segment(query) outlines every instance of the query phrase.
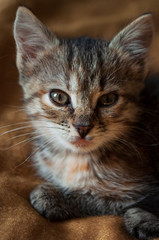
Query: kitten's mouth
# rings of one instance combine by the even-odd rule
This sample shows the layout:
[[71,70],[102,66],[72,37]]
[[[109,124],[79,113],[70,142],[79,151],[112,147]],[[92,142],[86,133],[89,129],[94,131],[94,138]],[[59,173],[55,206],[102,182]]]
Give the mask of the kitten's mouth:
[[87,140],[83,138],[80,138],[74,141],[71,141],[71,144],[75,145],[77,147],[88,147],[90,145],[90,141]]

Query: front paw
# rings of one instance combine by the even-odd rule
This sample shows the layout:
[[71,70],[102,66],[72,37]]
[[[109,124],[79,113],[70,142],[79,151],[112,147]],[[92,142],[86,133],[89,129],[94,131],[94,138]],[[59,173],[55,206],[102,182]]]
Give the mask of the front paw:
[[126,228],[130,235],[137,238],[138,239],[143,240],[147,240],[159,237],[159,219],[154,215],[140,208],[130,208],[132,209],[128,209],[124,215],[124,219]]
[[61,193],[55,188],[54,188],[49,184],[43,184],[38,186],[31,192],[30,197],[30,201],[32,206],[43,216],[50,220],[62,220],[67,219],[69,218],[69,214],[67,210],[65,205],[64,200]]

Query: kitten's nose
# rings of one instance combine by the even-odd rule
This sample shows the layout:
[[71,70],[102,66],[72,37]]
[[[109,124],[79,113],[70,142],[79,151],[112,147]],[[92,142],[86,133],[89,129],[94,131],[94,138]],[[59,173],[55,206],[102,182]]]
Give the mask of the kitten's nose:
[[87,135],[90,130],[91,130],[92,126],[88,125],[83,125],[85,126],[81,125],[77,125],[79,124],[75,125],[74,126],[78,132],[81,138],[83,138]]

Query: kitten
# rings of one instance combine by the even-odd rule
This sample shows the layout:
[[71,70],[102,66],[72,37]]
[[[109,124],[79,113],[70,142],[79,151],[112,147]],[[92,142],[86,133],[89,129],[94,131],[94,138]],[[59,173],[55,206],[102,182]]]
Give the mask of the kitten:
[[30,195],[31,204],[39,213],[51,220],[62,220],[72,218],[107,214],[124,215],[125,225],[130,234],[140,239],[147,239],[153,237],[159,237],[159,210],[153,210],[151,205],[155,203],[157,209],[158,203],[155,197],[159,191],[158,166],[157,160],[158,140],[156,114],[154,119],[151,114],[155,111],[156,106],[151,105],[148,93],[150,89],[145,87],[145,79],[148,74],[148,54],[153,35],[153,26],[151,14],[142,15],[126,27],[109,42],[104,40],[85,37],[70,39],[59,39],[51,32],[25,7],[19,7],[14,26],[14,33],[17,49],[17,65],[19,72],[20,84],[23,88],[26,111],[35,130],[36,138],[34,142],[35,150],[33,160],[40,175],[46,180],[44,184],[37,186]]

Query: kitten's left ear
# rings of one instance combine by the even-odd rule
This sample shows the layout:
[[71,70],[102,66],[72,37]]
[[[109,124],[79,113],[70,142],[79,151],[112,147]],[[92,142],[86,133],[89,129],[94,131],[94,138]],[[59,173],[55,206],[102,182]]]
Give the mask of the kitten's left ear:
[[17,64],[18,66],[24,62],[30,61],[34,61],[37,57],[39,57],[41,53],[47,49],[47,50],[55,45],[57,45],[59,42],[55,35],[50,31],[47,28],[30,10],[25,7],[19,7],[16,14],[16,17],[14,25],[14,37],[16,42],[17,50]]
[[109,45],[109,47],[116,49],[122,52],[127,54],[130,58],[134,59],[138,59],[138,58],[142,59],[146,57],[153,38],[153,30],[154,30],[152,18],[152,14],[148,13],[141,16],[131,23],[116,35],[112,40]]

